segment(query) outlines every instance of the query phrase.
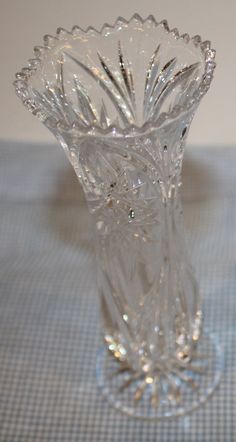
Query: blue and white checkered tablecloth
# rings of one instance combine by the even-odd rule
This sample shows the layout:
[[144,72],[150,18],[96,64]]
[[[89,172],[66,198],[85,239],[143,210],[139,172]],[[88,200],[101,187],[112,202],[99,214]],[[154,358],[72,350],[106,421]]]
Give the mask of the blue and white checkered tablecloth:
[[185,157],[183,197],[186,223],[192,255],[204,300],[205,315],[208,328],[218,334],[225,351],[225,370],[220,386],[206,405],[190,415],[173,421],[146,422],[127,417],[110,408],[96,387],[95,364],[97,350],[101,344],[98,304],[94,275],[92,231],[91,221],[87,212],[82,193],[74,174],[60,148],[53,146],[29,146],[2,142],[0,148],[0,348],[0,442],[193,442],[236,442],[236,212],[236,148],[190,148]]

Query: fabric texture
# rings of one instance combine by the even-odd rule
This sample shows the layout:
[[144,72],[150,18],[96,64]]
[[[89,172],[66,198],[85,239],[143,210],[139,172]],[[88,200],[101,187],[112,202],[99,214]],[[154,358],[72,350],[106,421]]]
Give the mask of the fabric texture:
[[0,205],[1,211],[0,236],[0,442],[167,442],[233,442],[236,438],[236,329],[235,325],[236,311],[236,177],[235,169],[236,153],[235,148],[189,148],[186,154],[183,176],[183,196],[185,219],[190,251],[204,302],[205,326],[218,335],[225,352],[225,369],[220,385],[206,404],[192,414],[176,420],[152,422],[140,421],[123,415],[109,406],[96,385],[95,365],[97,352],[102,343],[94,267],[94,255],[92,225],[79,184],[65,156],[58,146],[35,146],[2,142],[0,153]]

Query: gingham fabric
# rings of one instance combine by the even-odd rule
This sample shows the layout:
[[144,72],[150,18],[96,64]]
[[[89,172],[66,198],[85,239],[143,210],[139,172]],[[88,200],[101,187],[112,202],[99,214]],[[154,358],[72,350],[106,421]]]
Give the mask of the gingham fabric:
[[189,148],[185,158],[183,195],[185,218],[191,252],[204,301],[205,321],[209,329],[219,335],[225,352],[225,362],[224,375],[218,388],[206,404],[192,414],[176,420],[152,422],[140,421],[126,416],[111,408],[104,399],[96,384],[95,368],[96,354],[102,343],[100,328],[98,304],[94,274],[92,225],[84,201],[82,193],[73,171],[59,146],[27,146],[19,144],[2,143],[0,153],[0,366],[0,442],[169,442],[232,442],[236,440],[236,220],[236,150],[232,148]]

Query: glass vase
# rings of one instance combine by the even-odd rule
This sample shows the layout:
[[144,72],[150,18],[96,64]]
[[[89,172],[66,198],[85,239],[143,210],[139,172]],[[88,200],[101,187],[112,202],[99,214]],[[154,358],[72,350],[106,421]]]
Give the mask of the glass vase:
[[98,288],[106,349],[99,352],[97,363],[98,381],[110,403],[125,412],[136,417],[153,418],[170,417],[183,414],[195,408],[212,393],[219,380],[221,368],[221,351],[210,335],[202,335],[203,317],[198,287],[186,249],[180,196],[182,163],[185,143],[191,122],[200,101],[210,86],[215,66],[215,52],[208,41],[202,42],[199,36],[180,35],[176,29],[170,30],[166,21],[158,22],[151,16],[144,20],[136,14],[129,21],[119,18],[114,26],[104,25],[100,32],[90,27],[85,31],[76,26],[69,32],[59,28],[56,37],[44,36],[44,46],[34,48],[35,55],[16,77],[16,91],[26,107],[44,123],[60,142],[74,168],[85,194],[89,210],[93,216],[96,235],[96,250],[98,273]]

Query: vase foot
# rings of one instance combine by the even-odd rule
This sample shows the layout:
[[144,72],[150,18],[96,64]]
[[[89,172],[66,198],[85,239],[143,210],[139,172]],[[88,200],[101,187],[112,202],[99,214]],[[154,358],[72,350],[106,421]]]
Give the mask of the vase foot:
[[104,347],[99,353],[97,359],[97,379],[104,395],[112,406],[128,415],[138,418],[149,419],[159,419],[176,417],[189,413],[205,402],[212,393],[220,381],[223,365],[223,352],[220,345],[215,336],[209,334],[205,334],[199,343],[196,353],[190,362],[184,363],[175,359],[168,364],[168,370],[157,369],[152,375],[148,374],[141,374],[131,371],[126,363],[117,361]]

